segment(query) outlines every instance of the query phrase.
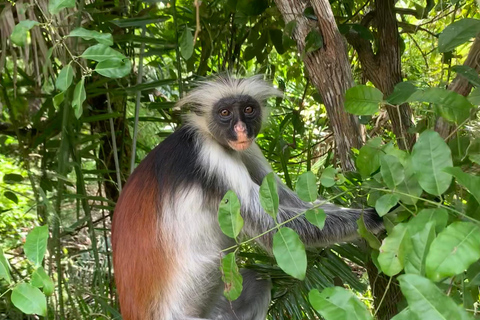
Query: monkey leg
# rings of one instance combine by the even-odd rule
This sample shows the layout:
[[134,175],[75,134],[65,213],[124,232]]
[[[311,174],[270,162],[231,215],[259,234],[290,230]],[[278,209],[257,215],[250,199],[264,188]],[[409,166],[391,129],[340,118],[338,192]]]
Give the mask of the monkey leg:
[[239,298],[231,302],[226,299],[221,292],[215,305],[207,319],[218,320],[265,320],[271,298],[271,283],[269,280],[259,279],[258,275],[254,270],[242,269],[241,273],[243,277],[243,290]]

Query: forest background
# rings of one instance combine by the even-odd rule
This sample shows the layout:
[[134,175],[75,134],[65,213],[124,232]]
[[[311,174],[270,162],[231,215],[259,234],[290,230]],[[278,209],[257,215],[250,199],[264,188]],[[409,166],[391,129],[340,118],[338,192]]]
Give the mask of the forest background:
[[[480,3],[473,0],[331,0],[247,0],[171,1],[3,0],[0,8],[0,319],[121,319],[114,286],[110,239],[110,224],[116,200],[132,169],[164,138],[181,125],[183,111],[173,105],[200,80],[226,73],[242,76],[262,74],[286,95],[268,102],[273,114],[257,141],[270,163],[287,185],[309,199],[318,195],[342,206],[373,207],[385,218],[386,235],[373,236],[359,220],[359,231],[365,241],[306,251],[285,247],[309,258],[300,275],[292,269],[293,261],[277,261],[249,243],[240,246],[235,259],[239,266],[253,268],[273,280],[273,297],[268,319],[471,319],[480,317],[479,305],[480,265],[480,142],[477,110],[480,103]],[[226,274],[227,296],[238,290],[235,266]],[[323,212],[309,213],[311,222],[322,226]]]

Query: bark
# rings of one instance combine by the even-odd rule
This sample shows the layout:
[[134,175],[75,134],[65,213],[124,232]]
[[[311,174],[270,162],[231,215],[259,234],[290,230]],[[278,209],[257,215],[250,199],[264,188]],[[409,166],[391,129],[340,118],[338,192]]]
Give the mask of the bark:
[[300,53],[304,52],[305,46],[305,38],[311,30],[318,30],[323,38],[323,47],[318,50],[304,55],[303,60],[311,81],[315,86],[321,95],[326,109],[335,138],[337,150],[343,169],[349,171],[355,169],[350,151],[352,147],[359,148],[363,143],[358,120],[355,116],[347,113],[344,108],[344,101],[345,91],[353,85],[353,78],[350,65],[347,56],[345,45],[337,27],[329,2],[325,0],[315,0],[311,1],[319,21],[310,20],[302,14],[309,2],[305,0],[274,0],[283,16],[286,24],[295,19],[296,27],[293,35]]
[[[474,69],[478,72],[480,72],[480,32],[476,37],[471,47],[468,55],[463,65],[469,66]],[[453,91],[464,96],[468,95],[472,89],[473,86],[471,84],[466,78],[460,75],[457,75],[447,88]],[[455,127],[441,117],[436,120],[435,129],[442,137],[442,138],[446,139],[455,128]]]
[[[366,15],[362,24],[366,25],[371,22],[375,23],[378,31],[378,52],[374,53],[370,41],[361,37],[358,33],[352,31],[346,35],[347,40],[354,48],[357,52],[365,75],[378,89],[382,91],[385,97],[391,94],[396,84],[402,82],[398,27],[395,14],[394,0],[375,0],[376,8],[375,12]],[[410,150],[415,142],[415,135],[408,133],[408,129],[413,125],[411,107],[407,104],[403,104],[398,107],[386,106],[389,117],[392,123],[392,130],[396,136],[399,148],[406,150]]]

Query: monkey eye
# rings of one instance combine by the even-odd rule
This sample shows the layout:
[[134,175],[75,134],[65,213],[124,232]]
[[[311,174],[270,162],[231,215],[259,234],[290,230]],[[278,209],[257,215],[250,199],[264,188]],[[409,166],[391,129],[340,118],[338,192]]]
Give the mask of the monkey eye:
[[223,117],[227,117],[232,113],[227,109],[223,109],[220,111],[220,115]]
[[244,109],[244,113],[249,114],[253,113],[254,109],[252,108],[254,107],[248,106]]

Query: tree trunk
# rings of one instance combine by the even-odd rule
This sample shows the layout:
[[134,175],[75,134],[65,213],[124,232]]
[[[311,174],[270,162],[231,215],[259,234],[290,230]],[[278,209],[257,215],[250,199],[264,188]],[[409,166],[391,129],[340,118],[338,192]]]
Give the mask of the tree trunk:
[[[478,72],[480,72],[480,32],[476,37],[471,47],[468,55],[463,65],[468,66],[474,69]],[[464,77],[460,75],[457,75],[447,88],[453,91],[464,96],[466,96],[471,92],[472,86],[470,82]],[[441,117],[438,117],[435,125],[435,129],[444,139],[447,138],[454,129],[455,127]]]
[[318,22],[310,20],[303,15],[304,9],[310,2],[303,0],[275,0],[278,7],[283,16],[286,24],[295,19],[296,25],[294,36],[300,53],[304,52],[305,46],[305,38],[311,30],[318,30],[323,38],[323,47],[313,52],[304,54],[303,60],[311,80],[321,95],[331,124],[331,128],[334,134],[338,154],[341,161],[342,168],[347,171],[354,170],[355,168],[350,152],[351,148],[359,148],[363,143],[358,120],[355,116],[347,113],[344,108],[344,101],[345,91],[353,85],[353,78],[349,61],[347,57],[345,45],[339,32],[328,0],[315,0],[311,2],[318,18]]
[[[375,0],[376,10],[365,16],[362,24],[367,27],[369,23],[374,22],[378,31],[378,53],[374,53],[370,41],[362,37],[356,31],[350,31],[346,36],[347,40],[354,48],[357,52],[365,75],[386,97],[392,93],[396,84],[402,82],[401,67],[401,59],[399,47],[399,36],[394,7],[395,0]],[[408,129],[413,125],[412,118],[412,113],[409,104],[403,104],[397,107],[386,106],[387,111],[392,124],[392,130],[396,136],[399,148],[406,150],[410,150],[415,142],[415,134],[408,133]]]

